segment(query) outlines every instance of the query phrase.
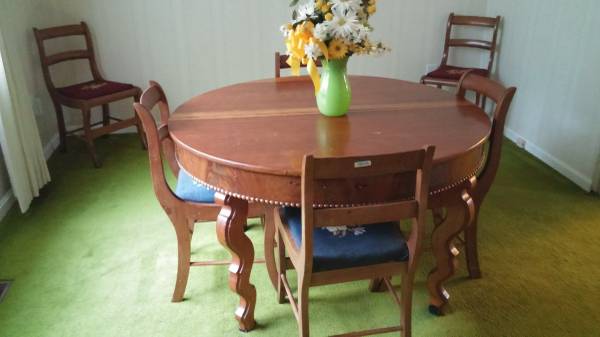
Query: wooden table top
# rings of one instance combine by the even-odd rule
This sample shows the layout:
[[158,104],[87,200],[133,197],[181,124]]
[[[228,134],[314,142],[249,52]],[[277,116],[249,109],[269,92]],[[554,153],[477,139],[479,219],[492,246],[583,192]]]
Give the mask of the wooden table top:
[[225,165],[251,171],[290,176],[300,176],[302,159],[305,154],[314,154],[318,156],[354,156],[383,154],[417,149],[429,144],[436,146],[435,162],[440,162],[459,156],[484,143],[490,133],[491,123],[487,116],[476,106],[447,92],[418,84],[386,78],[351,76],[350,80],[353,94],[351,108],[346,117],[328,118],[319,114],[316,105],[312,83],[308,77],[291,77],[242,83],[215,90],[195,97],[178,107],[169,121],[169,129],[172,137],[177,143],[200,157]]

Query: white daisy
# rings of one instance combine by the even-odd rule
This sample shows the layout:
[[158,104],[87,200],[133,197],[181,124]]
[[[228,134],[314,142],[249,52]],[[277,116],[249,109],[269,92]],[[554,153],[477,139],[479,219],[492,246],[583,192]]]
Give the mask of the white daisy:
[[360,11],[361,9],[361,0],[331,0],[330,2],[332,5],[332,9],[337,9],[344,12],[352,11],[356,13]]
[[331,21],[324,22],[323,24],[330,26],[332,36],[351,43],[358,39],[362,39],[364,37],[365,27],[359,20],[356,13],[351,11],[344,11],[338,8],[332,10],[334,17]]
[[322,41],[326,41],[330,39],[332,35],[332,27],[326,20],[326,22],[318,24],[316,26],[313,33],[314,37]]
[[323,54],[321,50],[317,45],[313,43],[310,43],[305,46],[305,52],[308,57],[313,59],[315,60],[320,57],[324,55]]
[[316,18],[316,14],[315,12],[316,10],[314,1],[309,1],[309,2],[298,7],[297,12],[297,16],[295,21],[298,22],[304,21],[312,18]]
[[371,29],[368,27],[361,24],[361,27],[356,30],[353,36],[353,42],[358,44],[363,42],[369,40]]

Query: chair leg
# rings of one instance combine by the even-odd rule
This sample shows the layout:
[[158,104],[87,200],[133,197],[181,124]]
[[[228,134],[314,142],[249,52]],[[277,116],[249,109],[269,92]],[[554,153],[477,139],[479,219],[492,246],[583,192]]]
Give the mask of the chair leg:
[[465,245],[467,265],[468,272],[471,279],[476,279],[481,278],[481,273],[479,264],[478,251],[477,234],[477,230],[479,211],[479,203],[477,205],[473,219],[470,225],[466,228],[464,232],[465,240]]
[[[136,119],[136,126],[138,135],[140,138],[142,149],[147,150],[147,142],[145,134],[142,127],[141,121],[137,115],[135,111],[134,110],[134,115]],[[140,100],[140,94],[136,94],[134,97],[134,102],[139,102]]]
[[437,208],[432,210],[433,217],[433,221],[435,226],[439,226],[442,222],[443,223],[445,219],[444,210],[440,208]]
[[103,126],[108,126],[110,123],[110,111],[109,104],[105,104],[103,105],[102,106],[102,114],[103,120],[102,118]]
[[183,218],[173,217],[172,221],[176,231],[178,248],[178,266],[176,283],[172,298],[172,302],[181,302],[184,296],[189,276],[191,256],[191,239],[192,233],[187,222],[187,219]]
[[59,148],[61,152],[65,153],[67,151],[66,136],[67,135],[62,106],[61,104],[57,102],[53,102],[54,104],[57,117],[57,121],[60,140],[60,144]]
[[93,137],[92,137],[90,109],[86,108],[82,110],[83,112],[83,124],[84,138],[90,155],[94,165],[97,169],[101,167],[101,163],[98,158],[95,147]]
[[264,228],[264,252],[266,265],[270,280],[275,290],[279,289],[278,288],[278,277],[277,266],[275,256],[275,225],[273,217],[274,215],[274,210],[268,207],[265,211],[265,215],[261,218]]
[[410,337],[412,332],[412,299],[413,293],[414,273],[415,272],[411,273],[410,272],[402,277],[401,294],[401,324],[402,328],[401,335],[403,337]]
[[368,290],[373,293],[382,292],[386,291],[386,287],[383,279],[379,278],[375,278],[377,279],[371,279],[369,283]]
[[309,314],[308,310],[309,302],[309,284],[305,278],[301,275],[299,275],[298,286],[298,319],[299,337],[309,337],[310,333],[309,326]]
[[286,292],[283,284],[282,277],[286,275],[286,262],[285,249],[282,238],[281,234],[277,228],[276,230],[277,243],[276,241],[278,254],[277,265],[277,285],[278,303],[284,303],[286,299]]

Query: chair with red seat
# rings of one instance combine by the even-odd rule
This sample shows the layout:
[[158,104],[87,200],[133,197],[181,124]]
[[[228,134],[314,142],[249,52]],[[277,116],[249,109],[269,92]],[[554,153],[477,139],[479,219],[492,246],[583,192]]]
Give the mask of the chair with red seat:
[[[501,16],[495,17],[461,16],[451,13],[448,20],[442,60],[439,67],[421,78],[421,84],[434,85],[440,88],[444,86],[456,87],[460,79],[466,72],[470,71],[474,74],[484,77],[489,77],[493,66],[496,50],[499,25],[501,20]],[[489,56],[487,68],[473,68],[453,66],[448,64],[450,48],[467,48],[484,50],[489,52]],[[453,37],[453,30],[455,26],[479,27],[492,29],[492,39],[488,41],[476,39],[461,39]]]
[[[95,57],[93,45],[89,29],[85,22],[78,24],[41,29],[33,28],[38,47],[45,81],[56,111],[60,140],[60,151],[66,151],[66,136],[83,130],[83,137],[95,167],[100,167],[101,163],[96,153],[94,139],[112,132],[135,125],[141,138],[143,147],[145,146],[144,139],[136,116],[123,120],[110,116],[109,104],[123,99],[132,98],[137,102],[141,94],[141,89],[131,84],[121,83],[105,80],[100,73]],[[64,87],[56,87],[51,76],[50,67],[60,63],[87,58],[89,64],[93,80]],[[68,37],[70,36],[84,36],[86,44],[86,49],[64,51],[54,54],[48,55],[44,44],[46,40]],[[81,109],[83,116],[83,126],[75,130],[66,131],[62,105],[72,108]],[[98,106],[102,106],[102,121],[97,123],[91,123],[91,109]]]

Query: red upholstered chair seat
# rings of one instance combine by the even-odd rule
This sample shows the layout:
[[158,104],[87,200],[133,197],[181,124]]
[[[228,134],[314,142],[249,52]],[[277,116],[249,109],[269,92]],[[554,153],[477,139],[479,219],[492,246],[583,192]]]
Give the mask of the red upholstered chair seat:
[[428,77],[443,79],[450,80],[454,80],[459,81],[462,76],[468,71],[473,70],[474,74],[485,77],[488,77],[488,72],[486,69],[472,68],[466,68],[447,65],[443,65],[426,75]]
[[134,86],[130,84],[107,81],[91,81],[89,82],[81,83],[57,89],[60,94],[74,99],[87,100],[109,95],[128,90],[134,88]]

